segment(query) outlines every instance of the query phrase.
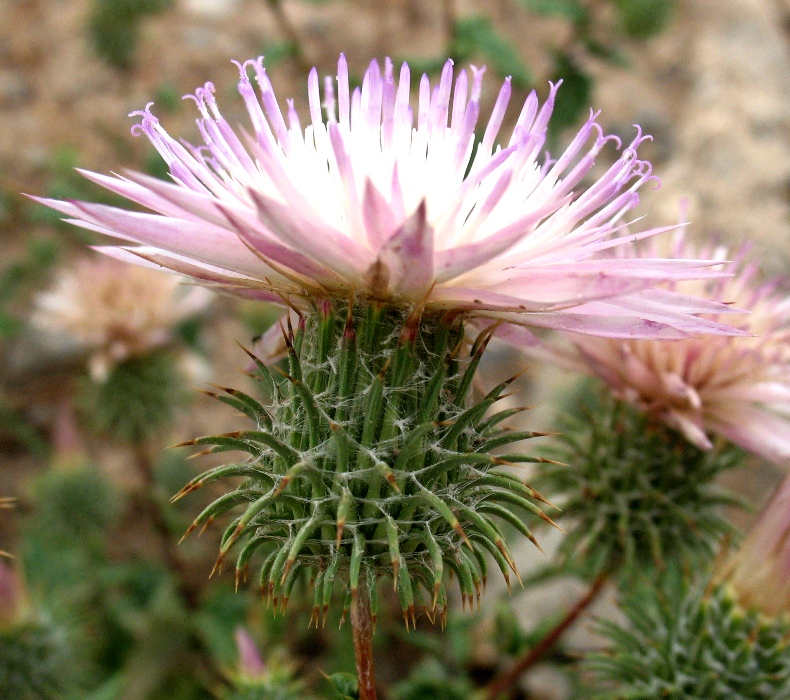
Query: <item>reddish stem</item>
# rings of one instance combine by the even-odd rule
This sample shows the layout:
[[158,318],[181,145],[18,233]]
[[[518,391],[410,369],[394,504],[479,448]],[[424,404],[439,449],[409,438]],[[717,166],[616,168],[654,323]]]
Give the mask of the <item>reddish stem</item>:
[[367,586],[363,583],[352,596],[351,611],[351,623],[353,636],[355,659],[357,669],[359,689],[359,700],[377,700],[375,681],[372,640],[373,636],[373,626],[369,596]]
[[530,650],[509,670],[496,679],[486,689],[486,700],[496,700],[502,693],[515,684],[523,674],[548,653],[566,631],[598,596],[607,581],[607,574],[601,574],[595,580],[586,594],[571,608],[557,625]]

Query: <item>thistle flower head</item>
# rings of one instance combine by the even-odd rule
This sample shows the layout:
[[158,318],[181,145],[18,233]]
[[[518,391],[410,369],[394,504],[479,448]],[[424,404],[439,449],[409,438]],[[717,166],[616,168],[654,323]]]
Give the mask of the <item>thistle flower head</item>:
[[[556,161],[542,155],[558,83],[541,106],[535,92],[526,99],[510,136],[498,141],[512,89],[506,79],[479,142],[474,135],[479,122],[483,69],[455,70],[448,60],[436,86],[424,75],[415,87],[420,96],[414,106],[410,68],[403,63],[397,76],[392,61],[371,62],[360,88],[351,91],[345,57],[340,57],[336,81],[327,77],[322,90],[316,70],[308,78],[309,117],[304,127],[291,99],[283,114],[261,59],[240,63],[239,91],[249,113],[253,133],[234,132],[220,112],[211,82],[189,96],[199,109],[198,128],[205,144],[197,147],[172,139],[147,106],[134,130],[147,136],[167,163],[173,182],[165,182],[134,172],[122,177],[85,173],[87,177],[153,212],[139,213],[91,203],[41,200],[69,216],[74,224],[125,240],[129,245],[104,250],[117,258],[156,264],[244,296],[299,305],[307,298],[371,298],[404,307],[424,302],[428,307],[502,318],[516,323],[617,337],[682,337],[691,332],[723,332],[720,323],[695,317],[710,305],[651,291],[658,282],[718,275],[699,260],[596,259],[596,255],[635,237],[623,234],[624,217],[639,200],[638,190],[652,179],[650,164],[637,156],[638,146],[647,138],[640,133],[590,187],[580,187],[607,142],[621,148],[618,138],[604,135],[594,112]],[[655,229],[635,234],[642,238],[659,232]]]
[[790,613],[790,477],[786,479],[767,505],[736,553],[730,557],[720,569],[717,580],[728,583],[736,599],[745,608],[754,608],[771,617],[777,617],[785,613]]
[[[578,369],[598,376],[621,398],[633,403],[682,433],[689,440],[702,449],[711,448],[709,433],[718,434],[749,451],[775,461],[790,459],[790,299],[777,292],[777,283],[755,284],[757,267],[744,262],[747,249],[741,249],[725,269],[731,276],[707,283],[689,281],[668,285],[664,292],[669,298],[683,292],[705,294],[714,301],[729,304],[748,313],[729,313],[725,320],[743,332],[741,336],[692,337],[670,342],[640,339],[617,340],[576,336],[574,353],[558,355]],[[678,239],[675,254],[682,257],[699,254],[726,260],[729,253],[723,248],[697,251],[680,235]],[[653,251],[643,253],[652,257]]]
[[104,380],[114,366],[132,357],[147,353],[170,342],[173,338],[174,327],[186,318],[204,309],[210,301],[211,293],[200,287],[184,287],[177,276],[167,275],[142,267],[126,265],[110,258],[83,259],[72,267],[61,272],[51,289],[39,295],[32,321],[40,329],[68,337],[90,353],[89,366],[93,379]]

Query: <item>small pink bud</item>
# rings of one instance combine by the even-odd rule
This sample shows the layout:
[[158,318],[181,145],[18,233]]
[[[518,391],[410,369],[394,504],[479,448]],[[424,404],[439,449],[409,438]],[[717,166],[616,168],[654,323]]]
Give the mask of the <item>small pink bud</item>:
[[248,632],[242,627],[238,627],[235,632],[235,638],[239,656],[238,665],[240,674],[245,677],[253,680],[262,678],[266,673],[266,668],[258,649],[254,641]]

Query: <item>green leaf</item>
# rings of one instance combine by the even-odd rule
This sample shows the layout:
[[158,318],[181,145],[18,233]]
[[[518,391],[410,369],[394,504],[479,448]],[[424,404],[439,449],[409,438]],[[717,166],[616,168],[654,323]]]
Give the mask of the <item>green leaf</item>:
[[291,59],[299,55],[299,47],[295,42],[289,41],[279,41],[265,44],[262,53],[265,58],[267,69],[270,69],[278,64]]
[[556,52],[555,57],[555,72],[552,78],[553,82],[562,78],[563,83],[557,95],[555,106],[550,125],[554,135],[565,128],[576,124],[589,106],[593,85],[593,79],[588,73],[581,69],[570,55],[564,52]]
[[335,696],[337,700],[358,700],[359,696],[357,677],[349,673],[335,673],[328,677],[329,682],[336,694]]
[[584,36],[581,40],[590,55],[608,62],[617,67],[626,68],[630,67],[630,62],[627,56],[617,47],[613,45],[609,45],[591,36]]
[[674,0],[613,0],[618,16],[619,22],[623,32],[628,36],[634,39],[645,40],[661,32],[668,25],[674,10]]
[[483,16],[473,16],[460,19],[455,23],[452,54],[461,61],[467,60],[478,54],[485,58],[493,69],[501,76],[512,76],[513,85],[520,88],[528,88],[533,82],[529,69],[516,50],[494,27],[490,19]]
[[123,70],[131,68],[139,37],[139,24],[145,15],[161,11],[172,5],[172,0],[94,0],[89,21],[89,31],[95,49],[98,55],[113,67]]

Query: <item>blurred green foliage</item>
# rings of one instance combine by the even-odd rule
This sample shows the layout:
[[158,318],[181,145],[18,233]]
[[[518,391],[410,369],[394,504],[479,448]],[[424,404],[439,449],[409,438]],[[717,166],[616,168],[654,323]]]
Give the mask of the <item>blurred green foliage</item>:
[[43,234],[28,239],[24,252],[4,266],[0,271],[0,342],[18,333],[24,325],[19,311],[13,308],[12,304],[42,281],[58,260],[61,252],[61,243],[55,238]]
[[73,652],[73,642],[64,628],[50,621],[21,623],[0,631],[0,690],[3,698],[10,700],[62,700],[80,697],[81,685],[79,659]]
[[132,66],[140,32],[140,24],[145,17],[169,8],[174,0],[94,0],[89,23],[89,29],[94,48],[99,56],[114,68],[125,70]]
[[87,377],[81,380],[78,402],[82,415],[90,427],[99,434],[105,434],[113,439],[138,444],[155,437],[172,424],[177,411],[191,395],[185,388],[185,379],[178,367],[176,358],[166,348],[143,355],[132,357],[116,365],[105,379],[98,381]]
[[514,46],[499,33],[489,18],[477,15],[456,20],[448,54],[458,62],[465,63],[477,57],[483,58],[499,76],[511,76],[514,87],[525,89],[534,83],[530,71]]

